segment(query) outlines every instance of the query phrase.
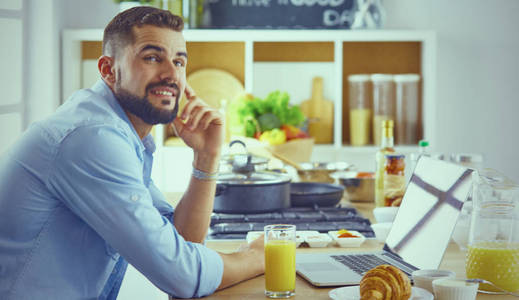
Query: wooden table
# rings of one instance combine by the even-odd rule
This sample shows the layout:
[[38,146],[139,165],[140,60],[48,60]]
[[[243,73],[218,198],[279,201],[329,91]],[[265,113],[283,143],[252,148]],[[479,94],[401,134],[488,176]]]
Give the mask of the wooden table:
[[[264,276],[262,275],[217,292],[203,299],[268,299],[264,294]],[[440,268],[454,271],[460,279],[465,276],[464,263],[465,253],[459,250],[458,246],[454,243],[450,243],[443,258]],[[298,275],[296,279],[296,295],[289,299],[329,299],[328,292],[336,287],[325,288],[314,286]],[[369,239],[359,248],[341,248],[336,246],[324,248],[314,248],[300,247],[296,249],[297,253],[312,253],[336,251],[339,252],[355,252],[367,250],[382,250],[383,244],[373,239]],[[228,253],[235,251],[243,241],[207,241],[206,246],[217,251]],[[373,207],[373,203],[355,203],[343,202],[343,205],[352,205],[364,216],[373,221],[374,220],[372,212]],[[505,295],[493,295],[478,293],[477,300],[493,299],[497,300],[516,299],[516,297]]]

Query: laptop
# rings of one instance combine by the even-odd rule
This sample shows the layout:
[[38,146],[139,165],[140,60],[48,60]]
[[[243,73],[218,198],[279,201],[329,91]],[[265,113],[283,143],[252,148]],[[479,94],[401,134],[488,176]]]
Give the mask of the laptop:
[[423,269],[437,269],[440,264],[455,226],[463,204],[467,198],[472,185],[471,174],[472,170],[458,165],[426,157],[421,157],[418,162],[404,194],[402,202],[382,250],[367,252],[338,252],[300,253],[296,255],[296,272],[315,286],[334,286],[359,284],[363,273],[379,264],[391,264],[401,269],[409,276],[414,270]]

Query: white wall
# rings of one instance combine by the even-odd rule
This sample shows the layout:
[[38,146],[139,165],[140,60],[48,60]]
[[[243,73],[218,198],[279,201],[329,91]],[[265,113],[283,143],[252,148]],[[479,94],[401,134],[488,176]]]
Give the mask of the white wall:
[[60,33],[62,26],[62,21],[60,9],[60,4],[58,0],[27,0],[27,33],[28,37],[27,44],[27,53],[26,62],[27,64],[25,78],[27,80],[23,87],[27,89],[25,95],[25,103],[26,107],[25,116],[26,126],[33,122],[44,118],[54,112],[60,102],[60,83],[61,79],[60,68]]
[[399,0],[384,2],[388,14],[386,28],[413,29],[431,29],[437,31],[437,125],[437,137],[438,145],[432,145],[434,149],[443,152],[479,152],[485,155],[485,165],[499,170],[519,182],[519,161],[516,156],[519,145],[519,135],[516,131],[519,127],[519,56],[519,20],[516,15],[519,10],[519,0],[497,0],[493,1],[473,0]]

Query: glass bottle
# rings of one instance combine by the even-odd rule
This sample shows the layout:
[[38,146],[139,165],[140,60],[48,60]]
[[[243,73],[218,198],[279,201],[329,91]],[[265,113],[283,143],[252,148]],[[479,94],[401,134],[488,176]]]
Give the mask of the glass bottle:
[[409,157],[409,162],[407,166],[406,172],[406,176],[407,182],[409,181],[412,174],[420,157],[423,156],[431,156],[428,151],[427,149],[430,143],[426,140],[420,140],[418,144],[419,148],[419,149],[418,153],[411,153]]
[[[466,272],[467,278],[478,278],[490,281],[500,288],[512,292],[519,291],[519,186],[496,171],[490,169],[486,169],[479,174],[477,171],[473,172],[473,209],[469,235],[469,244],[466,259]],[[498,290],[486,284],[481,284],[479,289],[491,292],[498,292]]]
[[394,124],[392,120],[385,120],[381,122],[382,124],[381,135],[382,133],[381,142],[381,148],[377,151],[376,156],[375,188],[375,206],[385,206],[384,195],[384,181],[385,165],[386,159],[385,155],[394,152],[393,129]]

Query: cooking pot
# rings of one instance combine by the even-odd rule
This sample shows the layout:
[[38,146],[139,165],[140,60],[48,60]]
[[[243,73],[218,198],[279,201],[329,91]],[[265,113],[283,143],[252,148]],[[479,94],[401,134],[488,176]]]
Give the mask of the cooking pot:
[[283,174],[271,172],[255,172],[248,174],[230,173],[222,174],[218,177],[215,196],[214,207],[214,212],[223,213],[261,213],[274,211],[290,207],[290,177]]
[[[232,172],[223,173],[218,176],[215,195],[214,208],[214,212],[223,213],[260,213],[274,211],[290,207],[290,184],[291,178],[287,175],[280,173],[264,171],[257,171],[256,167],[262,163],[258,160],[254,161],[250,154],[236,155],[227,157],[228,163],[232,165]],[[241,141],[232,141],[230,146],[236,143],[244,145]]]

